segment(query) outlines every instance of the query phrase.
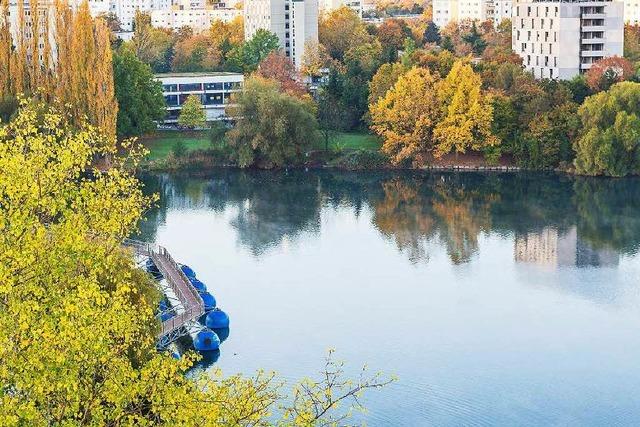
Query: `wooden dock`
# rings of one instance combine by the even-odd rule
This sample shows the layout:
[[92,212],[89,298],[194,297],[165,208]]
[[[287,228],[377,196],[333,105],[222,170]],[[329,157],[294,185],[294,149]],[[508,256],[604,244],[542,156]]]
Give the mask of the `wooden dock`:
[[136,255],[148,257],[152,260],[164,278],[168,287],[176,298],[178,303],[173,308],[175,315],[166,320],[162,321],[161,329],[158,333],[158,347],[165,347],[178,338],[188,333],[190,327],[196,323],[205,312],[203,300],[182,270],[178,264],[164,247],[127,239],[124,243],[126,247],[132,248]]

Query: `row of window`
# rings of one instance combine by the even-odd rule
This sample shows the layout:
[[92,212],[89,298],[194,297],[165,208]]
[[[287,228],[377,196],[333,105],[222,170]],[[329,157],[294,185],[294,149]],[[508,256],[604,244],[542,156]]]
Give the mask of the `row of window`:
[[[535,56],[535,66],[542,66],[547,67],[551,66],[551,62],[553,62],[553,67],[557,67],[557,57],[552,57],[553,61],[551,61],[549,56],[545,56],[544,55],[543,60],[541,65],[540,60],[543,57],[537,56]],[[534,65],[532,60],[531,55],[527,55],[527,60],[526,65],[528,66],[532,66]]]
[[[524,29],[525,27],[525,18],[521,18],[520,21],[520,29]],[[544,29],[545,25],[545,20],[543,17],[540,21],[540,28],[538,29]],[[554,20],[553,19],[549,19],[549,29],[552,29],[554,24]],[[531,28],[536,28],[535,22],[535,18],[531,18]]]
[[[521,52],[524,53],[531,53],[535,54],[536,53],[535,49],[536,45],[535,43],[532,43],[528,45],[527,43],[522,43],[521,46]],[[553,54],[553,44],[549,42],[548,47],[548,54]],[[539,46],[540,54],[545,54],[544,50],[545,44],[540,44]],[[527,52],[527,47],[530,46],[531,48],[530,52]]]
[[[228,103],[230,96],[229,94],[217,93],[207,94],[199,95],[201,103],[206,106],[209,105],[222,105]],[[187,99],[189,95],[183,94],[181,95],[165,95],[165,101],[168,107],[175,107],[182,106]]]
[[[550,8],[549,6],[545,6],[544,11],[544,17],[548,17],[550,12]],[[535,15],[536,17],[540,17],[540,11],[541,7],[536,6],[538,7],[535,7]],[[532,8],[531,6],[527,6],[527,16],[530,17],[532,16]],[[558,16],[559,11],[559,7],[555,6],[553,11],[551,11],[555,14],[552,16]],[[520,13],[520,6],[516,6],[516,16],[521,16]]]
[[[544,42],[548,42],[551,41],[550,38],[550,34],[547,30],[544,33]],[[535,37],[535,41],[540,41],[541,36],[541,32],[540,31],[536,31]],[[532,33],[531,31],[527,31],[527,37],[526,41],[532,41]],[[521,34],[520,30],[517,30],[516,36],[516,40],[520,41],[521,39]],[[557,42],[557,33],[555,30],[553,33],[553,42]]]
[[217,82],[213,83],[198,83],[176,84],[163,84],[163,92],[190,92],[214,90],[233,90],[238,89],[242,86],[240,82]]

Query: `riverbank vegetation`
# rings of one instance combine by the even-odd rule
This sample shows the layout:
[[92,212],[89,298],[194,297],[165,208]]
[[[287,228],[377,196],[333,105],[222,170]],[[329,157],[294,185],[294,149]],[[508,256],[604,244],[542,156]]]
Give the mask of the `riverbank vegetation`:
[[[121,142],[123,158],[110,137],[95,126],[77,122],[59,110],[35,101],[23,101],[10,123],[0,126],[0,243],[0,425],[158,425],[211,426],[277,425],[281,426],[326,425],[344,419],[350,408],[361,408],[357,399],[364,390],[385,385],[390,381],[378,374],[363,375],[353,383],[344,379],[344,367],[329,354],[320,380],[304,380],[288,397],[275,374],[260,372],[255,377],[223,376],[219,372],[185,375],[198,359],[193,353],[176,360],[167,352],[158,352],[155,345],[159,325],[154,313],[160,298],[152,279],[137,266],[131,253],[122,247],[124,238],[131,235],[144,212],[156,199],[143,195],[141,183],[129,172],[144,153],[130,141]],[[91,167],[94,157],[111,157],[111,167],[102,171]]]
[[[588,72],[569,81],[537,79],[524,70],[521,59],[511,50],[511,26],[508,20],[496,27],[490,22],[463,21],[440,29],[432,22],[429,9],[411,19],[389,18],[375,25],[365,23],[350,8],[340,8],[322,16],[319,25],[319,43],[308,44],[299,72],[278,49],[273,35],[263,32],[252,40],[243,40],[241,22],[215,23],[210,30],[199,33],[154,29],[148,23],[139,26],[132,42],[154,71],[237,71],[245,73],[250,83],[252,74],[276,83],[280,92],[309,106],[316,118],[306,123],[305,138],[294,140],[289,133],[271,133],[254,128],[250,140],[263,147],[248,157],[245,144],[237,143],[239,134],[247,138],[247,120],[238,120],[226,141],[229,158],[224,162],[246,166],[273,167],[322,164],[335,166],[337,153],[318,156],[314,148],[336,146],[333,136],[341,132],[369,132],[378,136],[381,146],[365,148],[377,153],[349,153],[350,165],[358,158],[376,158],[376,164],[386,167],[420,167],[445,164],[510,165],[530,169],[557,169],[585,174],[623,175],[640,173],[636,167],[612,167],[585,168],[585,156],[594,161],[594,150],[585,150],[586,135],[589,124],[578,111],[585,99],[607,91],[622,81],[632,81],[625,89],[635,91],[639,59],[640,31],[626,27],[625,58],[606,58],[593,66]],[[611,149],[633,155],[634,149],[626,149],[624,141],[617,134],[610,137]],[[253,117],[274,120],[274,111],[263,109]],[[286,121],[294,118],[280,115],[278,119],[295,129],[302,125]],[[303,83],[312,81],[319,87],[310,94]],[[229,107],[231,116],[239,111],[237,107]],[[637,116],[638,110],[625,113]],[[285,150],[297,155],[282,155]],[[256,142],[270,140],[267,145]]]
[[[429,8],[411,19],[391,18],[369,25],[346,6],[320,16],[319,42],[308,45],[299,71],[279,49],[276,36],[261,30],[250,40],[244,40],[242,21],[214,22],[210,29],[196,33],[186,27],[177,31],[152,27],[149,15],[136,14],[134,36],[128,43],[111,36],[108,29],[118,26],[108,17],[93,20],[84,6],[72,12],[60,3],[53,9],[57,25],[42,29],[54,39],[67,41],[69,48],[51,49],[48,37],[34,47],[46,66],[37,66],[25,55],[31,48],[24,37],[14,42],[7,25],[0,26],[0,74],[9,76],[0,82],[2,118],[6,121],[15,110],[19,93],[51,102],[56,99],[77,121],[86,115],[93,124],[120,138],[148,134],[165,112],[159,84],[153,80],[153,72],[181,71],[232,71],[245,73],[248,84],[261,77],[272,101],[282,102],[282,108],[257,108],[253,123],[237,115],[249,99],[240,92],[229,105],[232,126],[222,144],[209,150],[229,165],[270,167],[333,164],[341,148],[334,136],[346,132],[372,133],[378,136],[381,146],[365,148],[377,153],[349,153],[350,164],[358,158],[379,158],[386,167],[422,167],[434,165],[468,163],[483,158],[479,165],[515,165],[530,169],[557,169],[585,174],[621,176],[640,173],[633,161],[621,168],[613,157],[595,159],[598,150],[586,147],[597,142],[586,134],[592,123],[578,109],[594,111],[600,106],[583,107],[593,97],[614,91],[609,97],[618,97],[615,87],[626,80],[625,90],[636,92],[640,59],[640,30],[629,25],[625,29],[625,57],[606,58],[593,65],[589,71],[569,81],[536,79],[522,67],[522,59],[511,50],[511,25],[507,20],[496,27],[490,22],[463,21],[439,28],[432,22]],[[609,132],[607,143],[611,150],[634,158],[636,147],[628,147],[629,136]],[[197,102],[192,98],[179,122],[189,129],[203,126],[203,116],[195,117]],[[627,126],[635,124],[640,107],[613,103],[626,114]],[[292,130],[286,131],[249,125],[271,121]],[[187,143],[176,146],[176,154],[191,154]],[[324,146],[324,155],[313,153]]]

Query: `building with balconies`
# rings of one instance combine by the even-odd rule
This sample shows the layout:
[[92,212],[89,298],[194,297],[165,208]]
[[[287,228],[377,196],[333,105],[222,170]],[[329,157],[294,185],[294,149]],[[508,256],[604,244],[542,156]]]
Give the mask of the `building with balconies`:
[[207,121],[220,120],[226,118],[225,107],[229,104],[232,94],[241,90],[244,78],[241,73],[216,72],[217,73],[178,73],[156,74],[155,78],[162,83],[164,97],[167,107],[167,115],[163,123],[168,124],[176,123],[183,105],[187,98],[191,95],[198,95],[206,113]]
[[524,66],[538,78],[569,79],[588,70],[594,62],[606,57],[623,55],[624,22],[623,11],[624,3],[609,0],[601,1],[562,0],[558,1],[524,1],[514,0],[512,12],[512,48],[523,60]]

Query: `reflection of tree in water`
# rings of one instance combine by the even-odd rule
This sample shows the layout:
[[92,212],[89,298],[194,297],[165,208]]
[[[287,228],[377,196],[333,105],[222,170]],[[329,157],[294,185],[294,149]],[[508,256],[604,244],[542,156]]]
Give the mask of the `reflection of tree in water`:
[[636,254],[640,247],[640,179],[636,178],[614,179],[588,178],[576,179],[573,187],[574,193],[574,200],[578,214],[577,226],[578,230],[578,235],[595,249],[611,249],[626,254]]
[[244,173],[229,185],[229,198],[238,204],[238,216],[230,223],[238,230],[238,239],[241,244],[248,247],[254,255],[259,255],[269,248],[281,244],[285,238],[292,239],[304,231],[318,232],[320,219],[318,180],[315,176],[298,172],[285,174],[281,173]]
[[373,221],[383,235],[394,239],[399,249],[407,254],[412,262],[429,259],[426,249],[428,242],[436,236],[446,246],[449,257],[455,264],[467,262],[477,250],[479,233],[490,229],[491,220],[489,208],[494,195],[482,192],[475,188],[467,188],[466,183],[458,176],[446,174],[439,175],[426,175],[423,179],[401,179],[395,178],[382,183],[384,195],[382,199],[374,203],[374,216]]
[[602,248],[629,253],[636,253],[640,245],[640,179],[587,179],[554,174],[525,174],[428,173],[372,172],[354,173],[335,171],[244,171],[221,169],[195,175],[160,174],[143,177],[147,192],[160,193],[159,205],[147,214],[147,220],[141,224],[142,238],[153,242],[158,227],[165,222],[167,209],[207,209],[219,212],[230,211],[235,215],[230,224],[237,230],[237,241],[258,256],[269,248],[294,239],[303,231],[319,232],[321,208],[352,208],[356,216],[369,204],[373,213],[373,223],[386,238],[393,239],[398,248],[413,262],[428,259],[428,245],[437,241],[443,244],[451,261],[455,263],[467,262],[478,250],[478,238],[482,232],[498,233],[507,237],[540,233],[552,227],[562,236],[571,230],[577,230],[577,238],[596,249]]
[[406,253],[410,261],[414,263],[423,260],[428,260],[428,254],[425,247],[427,242],[434,234],[434,221],[428,205],[419,195],[417,190],[418,184],[399,179],[393,179],[382,183],[384,197],[378,203],[374,202],[374,213],[373,222],[381,233],[388,238],[393,238],[397,246],[401,251]]
[[478,190],[465,188],[464,182],[439,182],[434,187],[435,195],[431,201],[434,216],[437,220],[439,238],[446,246],[449,257],[454,264],[467,263],[478,249],[478,237],[481,232],[489,232],[491,227],[490,206],[499,196],[494,193],[485,193]]

